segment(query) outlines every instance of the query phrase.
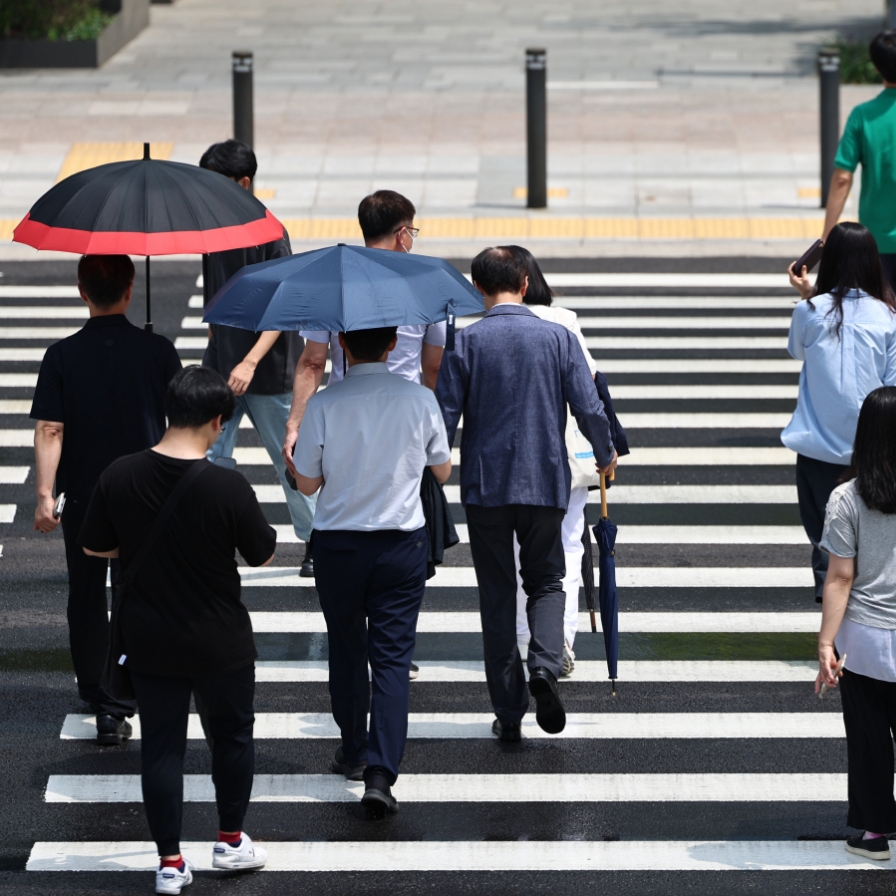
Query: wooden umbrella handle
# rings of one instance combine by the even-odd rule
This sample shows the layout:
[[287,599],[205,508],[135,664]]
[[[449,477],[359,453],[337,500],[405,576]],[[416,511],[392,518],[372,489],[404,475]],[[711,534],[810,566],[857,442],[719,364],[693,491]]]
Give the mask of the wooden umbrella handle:
[[605,474],[600,474],[599,479],[600,484],[601,506],[601,518],[604,519],[608,518],[606,479]]

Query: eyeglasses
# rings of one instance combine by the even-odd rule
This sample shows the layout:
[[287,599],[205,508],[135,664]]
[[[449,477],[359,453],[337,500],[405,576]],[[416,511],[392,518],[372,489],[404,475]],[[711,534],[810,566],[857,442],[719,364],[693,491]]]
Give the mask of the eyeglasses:
[[403,226],[392,232],[393,234],[397,234],[404,230],[408,232],[412,238],[416,239],[419,233],[419,228]]

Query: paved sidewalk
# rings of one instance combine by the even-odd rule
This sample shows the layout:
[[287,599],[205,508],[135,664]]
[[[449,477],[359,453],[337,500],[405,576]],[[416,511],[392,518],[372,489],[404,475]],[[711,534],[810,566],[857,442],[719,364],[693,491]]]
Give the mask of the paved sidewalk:
[[[715,251],[714,244],[779,252],[782,238],[801,246],[819,227],[816,49],[838,29],[873,29],[880,16],[880,0],[758,0],[749,4],[678,0],[587,3],[582,2],[448,3],[433,0],[312,4],[287,0],[178,0],[171,6],[152,6],[152,25],[100,71],[5,71],[0,74],[0,238],[62,171],[92,159],[120,156],[150,138],[163,156],[194,163],[208,143],[231,135],[230,51],[247,48],[256,55],[256,147],[260,158],[259,193],[303,246],[352,235],[350,221],[361,196],[387,186],[405,192],[419,207],[431,248],[474,247],[489,239],[517,238],[551,242],[565,251],[645,250],[645,243],[687,242],[692,252]],[[523,51],[533,44],[548,48],[550,210],[527,214],[521,193],[525,180]],[[843,88],[843,115],[876,91],[872,87]]]

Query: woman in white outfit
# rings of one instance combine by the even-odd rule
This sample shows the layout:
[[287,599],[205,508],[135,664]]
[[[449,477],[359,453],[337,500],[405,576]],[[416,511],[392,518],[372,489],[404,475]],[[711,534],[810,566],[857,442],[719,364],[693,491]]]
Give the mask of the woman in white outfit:
[[[568,413],[566,442],[572,476],[572,484],[568,508],[562,524],[562,539],[566,565],[566,573],[562,581],[566,599],[564,619],[564,642],[562,676],[569,676],[574,671],[575,659],[573,646],[578,627],[581,565],[584,548],[582,540],[584,531],[588,486],[600,484],[591,447],[578,433],[574,418]],[[527,308],[542,319],[562,325],[575,334],[582,348],[592,376],[597,372],[597,366],[587,349],[575,312],[568,309],[552,306],[553,295],[535,259],[529,251],[520,246],[509,247],[525,258],[529,269],[529,279],[524,301]],[[517,568],[517,636],[521,654],[525,656],[530,638],[526,610],[526,597]],[[518,562],[518,546],[515,541],[515,547]]]

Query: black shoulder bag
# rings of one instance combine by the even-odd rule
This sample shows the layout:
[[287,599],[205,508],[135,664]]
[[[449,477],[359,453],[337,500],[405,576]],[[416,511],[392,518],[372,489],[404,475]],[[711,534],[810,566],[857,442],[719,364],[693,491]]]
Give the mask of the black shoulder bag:
[[134,700],[135,696],[129,671],[125,667],[126,658],[121,629],[121,611],[122,603],[138,572],[147,559],[151,550],[165,528],[182,496],[197,477],[213,465],[206,461],[196,461],[180,479],[161,508],[140,548],[126,569],[120,571],[113,594],[110,623],[109,647],[101,680],[102,689],[113,699],[127,701]]

